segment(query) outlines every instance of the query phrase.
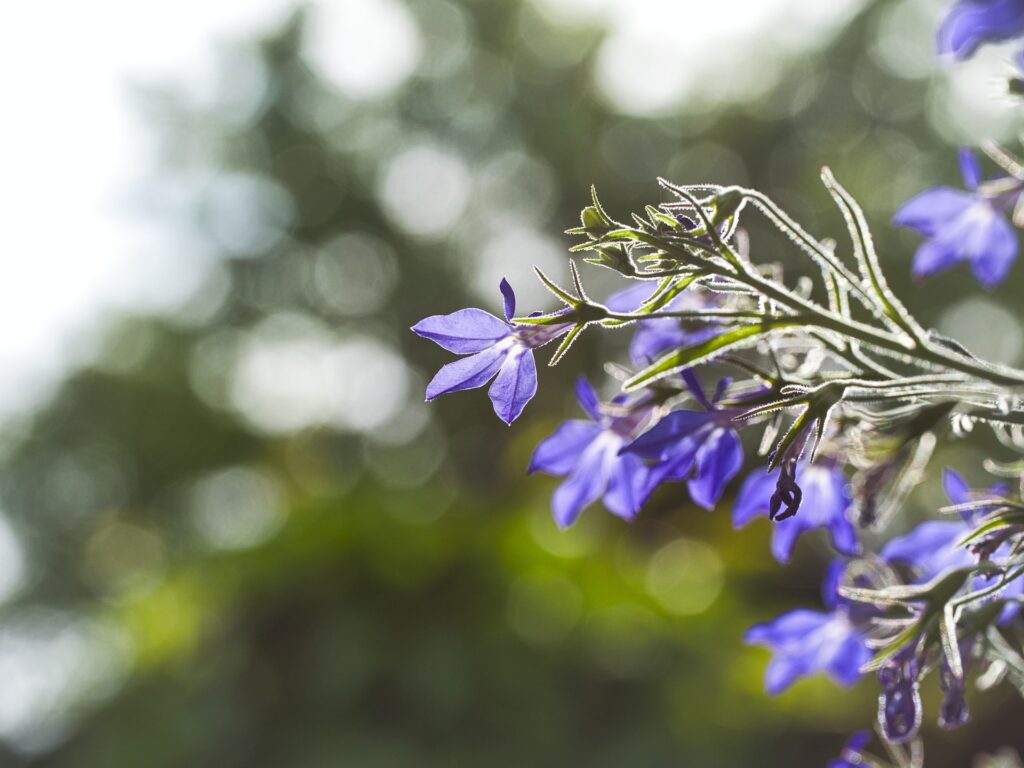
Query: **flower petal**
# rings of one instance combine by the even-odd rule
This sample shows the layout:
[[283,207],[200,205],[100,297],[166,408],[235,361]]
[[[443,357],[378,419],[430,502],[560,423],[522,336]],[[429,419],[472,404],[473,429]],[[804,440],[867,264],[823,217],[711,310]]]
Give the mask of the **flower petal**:
[[557,488],[552,497],[552,509],[555,520],[560,527],[568,527],[576,520],[582,510],[602,496],[607,488],[612,464],[616,456],[619,445],[609,433],[605,432],[585,449],[570,477]]
[[982,178],[981,169],[976,156],[970,149],[964,148],[958,149],[958,161],[965,187],[972,191],[976,189],[981,182]]
[[534,396],[537,390],[537,374],[533,351],[525,348],[517,347],[507,356],[488,393],[494,407],[495,413],[507,424],[511,424],[521,413],[525,406]]
[[946,224],[976,202],[975,196],[967,192],[946,187],[936,187],[919,193],[903,204],[893,217],[893,225],[913,228],[927,237],[933,236]]
[[595,421],[600,421],[601,417],[600,408],[600,400],[596,392],[586,377],[581,375],[577,380],[575,387],[575,392],[577,400],[584,411]]
[[510,349],[492,346],[479,353],[457,360],[442,367],[428,384],[426,392],[426,399],[431,400],[443,394],[480,387],[487,383],[497,373],[508,354]]
[[469,354],[483,351],[509,335],[511,330],[508,324],[481,309],[467,308],[445,315],[428,316],[410,329],[422,337],[432,340],[446,350],[460,354]]
[[970,501],[970,486],[959,473],[950,468],[945,468],[942,477],[942,482],[945,493],[952,504],[962,504]]
[[713,509],[722,495],[727,484],[743,466],[743,448],[738,436],[733,429],[718,428],[713,430],[696,454],[696,477],[688,481],[688,488],[692,501],[709,510]]
[[1024,3],[1020,0],[961,0],[950,10],[937,31],[937,48],[940,53],[952,53],[955,58],[962,60],[971,56],[980,45],[986,42],[1006,40],[1024,34]]
[[767,516],[770,498],[775,489],[776,481],[774,475],[763,469],[756,469],[748,476],[741,487],[733,507],[733,527],[739,528],[744,526],[757,516]]
[[713,417],[712,413],[686,410],[677,410],[668,414],[660,420],[650,429],[629,444],[625,450],[647,458],[656,459],[665,458],[680,441],[688,437],[697,437],[694,433],[706,426]]
[[1006,276],[1018,253],[1018,239],[1013,227],[1001,213],[995,212],[987,226],[978,228],[973,232],[968,244],[968,256],[971,260],[972,272],[979,283],[988,288],[998,285]]
[[499,289],[503,297],[505,319],[510,321],[515,314],[516,302],[516,296],[509,282],[503,277],[499,285]]
[[590,421],[578,420],[571,420],[561,423],[553,433],[538,444],[531,459],[528,472],[541,471],[558,476],[568,474],[579,460],[581,455],[586,448],[601,432],[600,426]]
[[637,514],[646,498],[645,492],[648,470],[640,459],[633,455],[625,454],[617,457],[611,471],[609,485],[603,499],[605,507],[617,516],[630,520]]
[[844,686],[850,686],[857,682],[862,675],[861,667],[871,659],[872,654],[862,637],[858,633],[851,631],[845,638],[835,645],[825,668],[831,677]]
[[629,313],[634,311],[657,290],[658,286],[656,282],[637,280],[633,280],[628,287],[620,290],[608,296],[603,304],[610,310],[617,313]]
[[957,541],[970,531],[970,527],[962,521],[943,521],[933,520],[921,523],[909,532],[892,539],[883,546],[880,553],[881,558],[894,562],[902,562],[914,568],[918,575],[918,582],[926,582],[946,569],[972,564],[972,558],[966,550],[955,546]]
[[944,270],[954,265],[963,258],[960,253],[955,242],[937,238],[923,242],[916,252],[912,264],[912,273],[914,277],[919,278],[928,276]]

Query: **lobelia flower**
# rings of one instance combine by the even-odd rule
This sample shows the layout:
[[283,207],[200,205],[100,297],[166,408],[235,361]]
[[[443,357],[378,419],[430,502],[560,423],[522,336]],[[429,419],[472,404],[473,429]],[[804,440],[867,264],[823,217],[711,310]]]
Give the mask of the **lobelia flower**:
[[552,495],[552,511],[558,526],[567,527],[575,521],[583,509],[601,497],[607,509],[618,516],[628,520],[635,516],[644,500],[648,469],[636,456],[619,453],[622,447],[650,413],[650,407],[639,401],[629,404],[622,398],[615,399],[609,407],[603,408],[595,392],[584,376],[576,384],[576,398],[591,420],[572,420],[564,422],[536,447],[527,472],[540,470],[556,476],[568,476]]
[[1008,40],[1024,34],[1024,0],[958,0],[945,17],[937,31],[937,47],[940,54],[952,54],[958,61],[968,58],[984,43]]
[[913,197],[898,210],[893,219],[894,225],[912,228],[928,238],[916,251],[912,266],[915,277],[927,276],[946,269],[959,262],[968,262],[976,279],[985,287],[993,287],[1004,279],[1018,252],[1017,236],[1005,213],[1006,207],[1011,206],[1020,195],[1019,187],[997,194],[986,192],[980,188],[981,172],[976,158],[969,150],[961,149],[959,154],[961,173],[968,192],[945,187],[932,188]]
[[863,751],[871,737],[868,731],[860,731],[852,734],[844,746],[839,758],[829,761],[826,768],[862,768],[870,763],[866,761]]
[[[859,551],[855,530],[848,517],[852,501],[845,477],[837,464],[819,460],[813,465],[797,464],[793,484],[803,492],[799,515],[786,517],[776,516],[772,534],[771,551],[776,560],[782,563],[789,563],[796,540],[805,532],[817,528],[827,528],[833,545],[838,552],[851,555]],[[778,482],[774,475],[763,469],[757,469],[742,484],[733,509],[733,525],[737,528],[743,527],[757,516],[770,516]]]
[[774,653],[765,673],[765,688],[770,695],[781,693],[799,678],[823,672],[842,685],[850,686],[861,677],[860,667],[871,658],[871,652],[866,643],[850,604],[838,597],[837,586],[845,564],[841,561],[834,561],[827,571],[823,586],[823,596],[828,612],[798,609],[786,613],[770,622],[754,625],[744,634],[744,641],[749,644],[767,645]]
[[693,372],[683,371],[683,376],[698,402],[705,407],[705,411],[681,410],[672,411],[623,449],[625,453],[638,455],[658,462],[651,471],[647,490],[648,494],[663,481],[686,481],[691,500],[708,510],[714,509],[728,483],[743,466],[743,449],[732,419],[741,411],[716,407],[728,384],[726,379],[720,381],[711,400],[707,398]]
[[447,393],[481,387],[493,379],[488,394],[498,417],[508,425],[515,420],[537,391],[537,375],[533,350],[550,342],[572,325],[515,326],[510,321],[515,312],[515,295],[509,283],[503,278],[499,286],[504,299],[504,321],[481,309],[467,308],[450,314],[427,317],[410,329],[420,336],[432,340],[446,350],[468,356],[442,367],[427,386],[426,397],[428,401]]
[[[907,533],[893,538],[881,548],[880,557],[886,561],[905,564],[913,571],[915,583],[927,583],[944,572],[977,564],[978,558],[966,547],[958,546],[959,542],[973,530],[974,524],[991,510],[983,508],[964,513],[956,520],[931,520],[920,523]],[[977,498],[963,478],[953,470],[948,468],[943,471],[943,485],[947,496],[952,504],[962,504]],[[1024,594],[1024,579],[1018,578],[1007,585],[998,593],[1002,598]],[[1019,604],[1008,603],[999,621],[1006,622],[1019,612]],[[996,561],[1010,556],[1007,544],[993,552],[992,559]],[[1005,487],[997,485],[989,489],[989,494],[999,496],[1005,493]],[[978,588],[987,583],[985,577],[979,577]]]

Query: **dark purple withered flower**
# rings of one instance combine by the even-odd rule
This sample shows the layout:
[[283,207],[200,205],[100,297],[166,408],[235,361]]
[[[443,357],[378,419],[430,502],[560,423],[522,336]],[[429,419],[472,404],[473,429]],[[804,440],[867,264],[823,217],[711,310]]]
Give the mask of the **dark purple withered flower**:
[[1005,212],[1020,197],[1020,189],[995,195],[980,189],[981,173],[976,157],[968,150],[962,149],[959,156],[961,171],[967,191],[938,187],[921,192],[903,205],[894,216],[893,223],[898,226],[910,227],[928,238],[917,250],[912,265],[913,274],[917,277],[927,276],[946,269],[960,262],[968,262],[977,281],[987,287],[993,287],[1004,279],[1018,252],[1017,236]]
[[838,758],[829,761],[826,768],[862,768],[869,764],[865,759],[863,751],[870,739],[870,733],[866,731],[859,731],[850,736]]
[[630,403],[619,397],[607,408],[603,408],[594,390],[585,378],[581,376],[576,385],[577,400],[590,419],[565,421],[536,447],[528,471],[542,471],[567,478],[555,491],[552,498],[552,512],[559,526],[566,527],[575,522],[582,510],[600,498],[608,510],[625,519],[632,519],[642,506],[649,470],[637,456],[619,453],[651,410],[641,402]]
[[686,481],[691,500],[708,510],[713,509],[721,497],[728,483],[743,466],[743,450],[733,419],[741,411],[717,406],[729,382],[722,380],[709,400],[692,372],[687,371],[682,374],[698,402],[706,409],[702,411],[684,410],[673,411],[662,418],[650,429],[627,446],[623,451],[657,461],[650,474],[649,491],[665,481]]
[[493,379],[488,392],[496,414],[508,425],[515,420],[537,391],[537,374],[533,350],[550,342],[572,325],[515,326],[510,321],[515,312],[515,295],[507,280],[502,279],[499,290],[503,293],[505,321],[481,309],[467,308],[450,314],[427,317],[411,328],[413,332],[436,343],[448,351],[468,356],[442,367],[427,386],[426,397],[428,401],[446,393],[482,387]]
[[841,561],[835,561],[828,569],[823,586],[823,596],[828,612],[799,609],[788,612],[772,621],[752,626],[744,636],[745,643],[767,645],[774,652],[765,674],[765,686],[768,693],[774,695],[780,693],[801,677],[823,672],[842,685],[849,687],[861,677],[860,669],[872,656],[850,605],[838,596],[837,587],[844,565]]
[[813,465],[797,464],[789,483],[779,490],[780,479],[763,469],[754,470],[742,485],[733,509],[733,527],[742,527],[758,516],[770,516],[773,508],[782,503],[781,493],[800,494],[799,514],[787,516],[776,514],[773,528],[771,548],[773,556],[781,563],[789,562],[796,541],[804,532],[817,528],[827,528],[835,550],[852,556],[858,552],[856,533],[848,515],[852,502],[846,479],[840,467],[834,462],[820,460]]
[[968,59],[983,43],[1004,41],[1024,35],[1024,0],[959,0],[953,6],[942,22],[937,33],[937,46],[940,54],[952,54],[958,60]]
[[918,663],[913,654],[912,647],[908,647],[883,666],[878,672],[878,679],[882,689],[879,698],[878,718],[882,733],[886,740],[893,744],[905,743],[915,737],[921,725],[923,713],[918,680]]
[[940,668],[940,685],[943,695],[943,700],[940,708],[939,725],[947,730],[959,727],[969,722],[969,712],[966,701],[965,693],[965,684],[963,678],[955,676],[947,662],[944,658]]

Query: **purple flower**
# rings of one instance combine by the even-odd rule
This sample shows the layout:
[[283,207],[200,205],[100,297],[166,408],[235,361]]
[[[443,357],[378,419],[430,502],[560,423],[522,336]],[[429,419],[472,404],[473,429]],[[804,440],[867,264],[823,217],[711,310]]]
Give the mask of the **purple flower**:
[[985,287],[993,287],[1004,279],[1018,252],[1017,236],[1004,211],[1020,194],[1020,190],[994,195],[979,189],[981,174],[976,158],[969,150],[961,149],[960,166],[967,192],[946,187],[938,187],[924,191],[912,198],[899,209],[893,219],[895,225],[913,228],[928,239],[917,249],[911,270],[916,277],[927,276],[946,269],[959,262],[968,262],[976,279]]
[[1024,0],[959,0],[951,9],[941,24],[937,34],[937,46],[940,54],[952,53],[955,58],[961,60],[969,58],[982,43],[1004,41],[1024,34]]
[[[821,527],[828,529],[832,543],[836,550],[844,554],[857,554],[858,548],[855,530],[847,515],[852,502],[846,479],[838,466],[820,462],[812,465],[802,464],[797,465],[795,481],[802,491],[801,514],[776,520],[773,530],[771,548],[773,556],[781,563],[789,562],[797,538],[806,531]],[[744,526],[755,517],[769,515],[777,484],[776,478],[765,469],[757,469],[749,476],[740,489],[733,511],[733,525],[738,528]]]
[[837,597],[836,587],[843,567],[842,561],[836,561],[829,568],[823,588],[823,594],[828,612],[799,609],[788,612],[769,622],[755,625],[748,630],[744,637],[746,643],[766,645],[773,650],[773,656],[765,672],[765,687],[770,696],[780,693],[799,678],[823,671],[837,682],[845,686],[854,684],[861,676],[860,668],[871,658],[871,653],[861,632],[852,618],[848,605]]
[[868,764],[864,757],[863,751],[870,738],[869,732],[865,731],[853,733],[844,746],[839,758],[830,761],[825,768],[862,768]]
[[[955,520],[931,520],[920,523],[907,533],[893,538],[883,546],[879,556],[890,562],[901,563],[911,568],[916,583],[926,583],[946,571],[974,566],[978,559],[968,548],[958,546],[959,542],[973,530],[974,524],[990,510],[981,509],[965,513]],[[963,504],[977,497],[958,473],[948,467],[943,474],[943,486],[951,504]],[[998,593],[1004,598],[1024,594],[1024,578],[1017,578]],[[1020,610],[1017,603],[1008,603],[1001,617],[1002,622],[1008,621]],[[1011,555],[1007,544],[993,552],[993,560],[1005,559]],[[989,489],[990,494],[998,496],[1005,492],[1005,487],[998,485]],[[989,582],[981,576],[975,587],[980,588]]]
[[[620,450],[651,410],[639,401],[632,406],[618,398],[609,408],[603,409],[594,390],[586,379],[581,376],[576,385],[577,400],[591,420],[572,420],[564,422],[537,446],[531,460],[528,472],[539,470],[558,476],[569,476],[556,490],[552,498],[552,511],[558,526],[567,527],[575,521],[583,509],[601,497],[608,511],[628,520],[634,517],[643,503],[648,471],[639,458],[629,454],[620,454]],[[619,411],[621,415],[612,415],[604,411]]]
[[[918,583],[926,583],[945,571],[974,565],[977,561],[966,548],[957,546],[958,542],[972,531],[972,520],[977,514],[965,514],[954,520],[930,520],[921,523],[907,533],[893,538],[881,549],[880,556],[890,562],[903,563],[912,569]],[[943,487],[951,504],[962,504],[971,500],[972,496],[969,486],[959,473],[947,467],[943,473]],[[997,494],[1002,490],[997,487],[990,490]]]
[[703,411],[677,410],[668,414],[625,448],[626,452],[657,460],[658,464],[651,471],[648,492],[664,481],[686,481],[691,500],[706,509],[713,509],[722,495],[727,484],[743,466],[743,448],[732,421],[738,410],[717,408],[717,403],[724,392],[728,381],[721,381],[713,398],[709,401],[692,373],[688,371],[683,374],[696,398],[707,410]]
[[515,420],[537,390],[537,375],[533,350],[551,341],[568,328],[570,324],[520,327],[509,322],[515,312],[515,295],[508,282],[502,278],[500,289],[503,295],[505,320],[500,319],[481,309],[467,308],[450,314],[427,317],[412,327],[412,331],[449,351],[468,356],[442,367],[427,386],[426,397],[428,401],[447,393],[481,387],[493,379],[488,392],[496,413],[507,425]]

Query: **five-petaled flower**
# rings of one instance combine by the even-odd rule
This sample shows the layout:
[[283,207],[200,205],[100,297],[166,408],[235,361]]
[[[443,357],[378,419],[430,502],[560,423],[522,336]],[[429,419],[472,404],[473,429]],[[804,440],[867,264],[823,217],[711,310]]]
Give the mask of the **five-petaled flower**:
[[621,449],[649,414],[650,408],[641,401],[630,402],[621,396],[604,408],[588,381],[582,376],[576,384],[577,399],[591,420],[570,420],[563,423],[537,446],[531,460],[528,472],[539,470],[558,476],[568,476],[552,495],[552,512],[559,526],[566,527],[575,522],[582,510],[601,497],[608,511],[628,520],[634,517],[643,503],[648,471],[640,459],[633,455],[619,453]]
[[986,192],[981,186],[981,172],[976,158],[969,150],[961,149],[959,154],[961,173],[968,192],[947,187],[936,187],[920,193],[905,203],[894,216],[893,224],[912,228],[928,238],[917,250],[911,267],[916,277],[926,276],[948,268],[959,262],[968,262],[976,279],[985,287],[993,287],[1004,279],[1018,252],[1017,236],[1005,212],[1020,196],[1019,186],[997,193]]
[[695,398],[706,410],[698,411],[681,409],[673,411],[662,418],[650,429],[627,446],[623,451],[657,461],[651,472],[648,493],[663,481],[686,481],[691,500],[707,509],[713,509],[721,497],[727,484],[743,466],[743,449],[733,419],[740,411],[733,409],[719,407],[718,403],[725,391],[728,381],[723,379],[709,401],[695,376],[689,371],[684,371],[683,376]]
[[969,58],[983,43],[1004,41],[1024,35],[1024,0],[958,0],[943,20],[937,33],[937,46],[940,54],[951,54],[958,60]]
[[[963,539],[971,533],[982,518],[998,506],[998,501],[989,507],[981,506],[961,513],[955,520],[930,520],[922,522],[905,534],[890,539],[881,549],[880,556],[889,562],[900,563],[910,568],[917,583],[927,583],[947,571],[975,566],[979,560],[968,547],[960,546]],[[962,505],[972,501],[982,502],[985,496],[1002,496],[1006,490],[1005,486],[997,485],[980,494],[972,491],[964,479],[956,471],[946,468],[943,474],[943,485],[949,501],[955,505]],[[1018,577],[1002,588],[996,596],[1003,598],[1012,598],[1024,595],[1024,578]],[[1009,560],[1012,550],[1005,542],[991,554],[990,559],[997,563]],[[1010,621],[1019,611],[1019,603],[1008,602],[1001,616],[1001,622]],[[991,577],[978,577],[975,585],[978,589],[991,583]]]
[[[789,561],[797,538],[806,531],[821,527],[828,529],[832,543],[836,550],[844,554],[856,554],[858,550],[856,532],[848,516],[852,501],[844,474],[836,463],[824,459],[812,464],[797,464],[795,476],[796,485],[803,491],[799,514],[783,518],[777,518],[773,527],[771,552],[778,561],[784,563]],[[733,525],[739,529],[758,516],[768,516],[771,510],[773,496],[776,492],[777,478],[765,469],[757,469],[743,482],[733,509]]]
[[503,293],[505,321],[481,309],[467,308],[445,315],[429,316],[410,329],[449,351],[469,356],[443,366],[428,384],[426,394],[428,401],[446,393],[482,387],[494,378],[488,393],[496,413],[507,425],[515,420],[537,391],[537,375],[533,350],[551,341],[569,328],[572,324],[560,324],[537,326],[516,326],[510,322],[515,312],[515,295],[507,280],[502,279],[499,290]]
[[748,630],[744,637],[745,643],[767,645],[774,652],[765,674],[765,686],[768,694],[775,695],[782,692],[799,678],[823,671],[840,684],[850,686],[861,677],[861,668],[872,656],[848,604],[838,596],[837,585],[845,564],[836,560],[829,568],[823,587],[823,596],[828,612],[822,612],[805,609],[797,609],[784,614],[772,621],[755,625]]

